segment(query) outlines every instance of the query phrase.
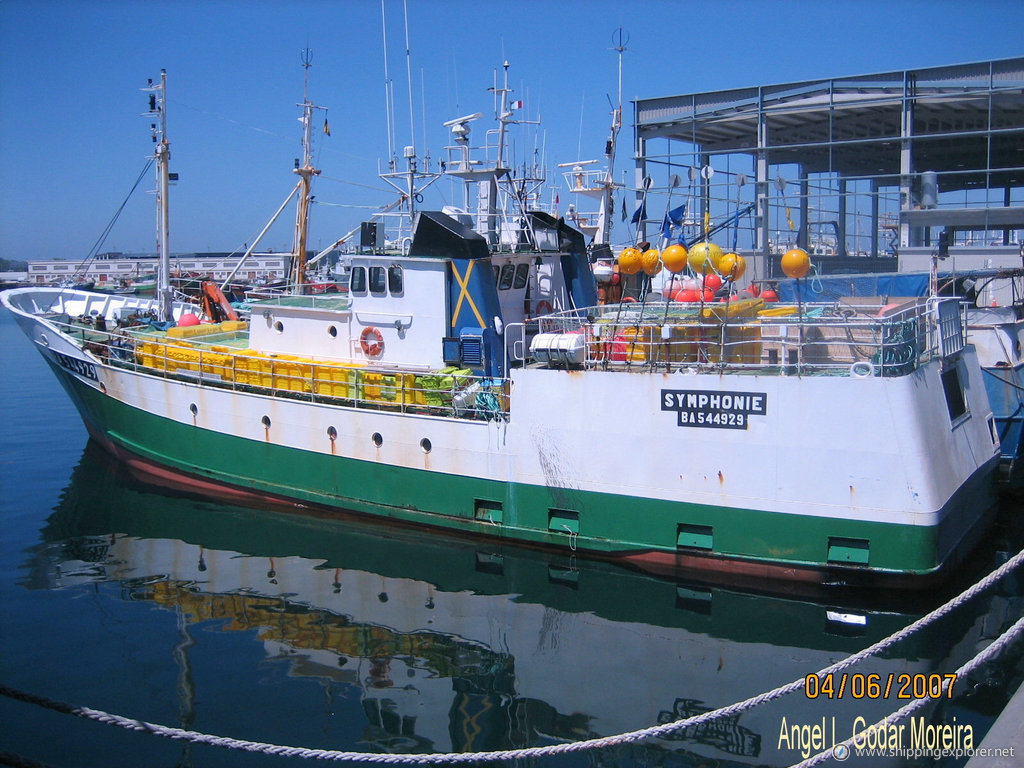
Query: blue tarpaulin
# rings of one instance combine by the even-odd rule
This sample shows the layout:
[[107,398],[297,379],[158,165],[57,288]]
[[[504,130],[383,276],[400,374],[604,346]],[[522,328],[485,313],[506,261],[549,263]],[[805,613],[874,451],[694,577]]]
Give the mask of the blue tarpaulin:
[[[929,276],[925,271],[920,273],[900,273],[835,275],[808,277],[800,281],[800,300],[807,302],[825,302],[834,301],[842,297],[914,297],[927,295]],[[795,302],[797,298],[797,281],[792,279],[779,280],[778,289],[779,299],[783,302]]]

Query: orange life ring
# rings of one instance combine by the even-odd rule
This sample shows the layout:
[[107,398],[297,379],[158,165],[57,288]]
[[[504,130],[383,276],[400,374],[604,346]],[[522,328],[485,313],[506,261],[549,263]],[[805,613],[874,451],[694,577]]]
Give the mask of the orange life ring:
[[546,300],[542,300],[537,303],[536,308],[536,315],[546,315],[551,313],[553,309],[551,303]]
[[362,332],[360,338],[360,346],[365,355],[372,358],[376,358],[380,356],[384,349],[384,343],[382,334],[375,326],[368,326]]

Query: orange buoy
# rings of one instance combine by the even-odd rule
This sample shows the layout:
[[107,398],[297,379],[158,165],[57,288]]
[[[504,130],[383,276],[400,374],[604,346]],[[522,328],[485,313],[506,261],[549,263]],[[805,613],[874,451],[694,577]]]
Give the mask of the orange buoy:
[[661,253],[656,249],[648,249],[642,253],[641,260],[641,265],[644,272],[650,276],[655,276],[661,271],[662,267]]
[[794,248],[787,251],[782,257],[781,262],[781,266],[786,275],[791,278],[798,279],[806,276],[810,268],[810,258],[806,251],[800,248]]
[[673,244],[665,249],[661,256],[661,260],[666,269],[673,274],[677,274],[686,268],[688,255],[687,249],[682,244]]
[[723,255],[719,262],[718,266],[720,273],[723,277],[730,278],[735,282],[741,278],[745,272],[746,267],[745,258],[735,253],[731,252]]
[[640,271],[643,265],[642,260],[642,254],[637,248],[627,247],[619,254],[618,263],[620,273],[628,275],[633,275]]

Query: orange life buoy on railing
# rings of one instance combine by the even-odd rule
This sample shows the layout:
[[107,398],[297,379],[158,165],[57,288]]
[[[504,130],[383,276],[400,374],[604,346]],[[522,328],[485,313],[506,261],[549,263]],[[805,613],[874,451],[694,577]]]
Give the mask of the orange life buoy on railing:
[[382,334],[375,326],[368,326],[362,332],[360,338],[360,346],[365,355],[372,358],[376,358],[380,356],[384,349],[384,343]]
[[551,313],[553,309],[551,303],[546,300],[542,300],[537,303],[536,308],[536,315],[546,315]]

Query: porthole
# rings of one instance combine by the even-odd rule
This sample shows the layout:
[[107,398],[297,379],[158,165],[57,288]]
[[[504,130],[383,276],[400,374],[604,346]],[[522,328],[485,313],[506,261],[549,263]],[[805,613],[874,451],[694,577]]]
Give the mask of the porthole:
[[383,443],[383,439],[381,434],[377,432],[374,432],[371,438],[372,441],[376,447],[381,447],[382,443]]
[[269,429],[271,425],[271,420],[268,415],[264,415],[261,420],[261,422],[265,428]]
[[329,335],[333,338],[337,337],[338,333],[337,327],[333,325],[329,326],[328,331]]
[[198,408],[196,404],[192,403],[191,405],[190,403],[189,409],[192,415],[196,416],[198,412]]
[[49,342],[48,338],[46,334],[41,334],[40,339],[41,344],[45,346],[49,346]]
[[432,447],[432,442],[427,438],[423,438],[420,442],[420,446],[422,450],[425,454],[430,454]]
[[338,434],[336,428],[333,426],[329,426],[327,430],[327,434],[329,438],[332,442],[336,439]]
[[283,333],[283,323],[280,321],[275,321],[274,325],[273,326],[274,330],[278,333]]

